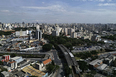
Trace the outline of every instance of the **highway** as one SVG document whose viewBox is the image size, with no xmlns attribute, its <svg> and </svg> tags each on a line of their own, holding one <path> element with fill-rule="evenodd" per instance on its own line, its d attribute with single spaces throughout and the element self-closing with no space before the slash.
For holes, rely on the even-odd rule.
<svg viewBox="0 0 116 77">
<path fill-rule="evenodd" d="M 53 59 L 52 52 L 13 52 L 1 51 L 0 53 L 10 53 L 23 54 L 28 54 L 26 55 L 30 54 L 35 55 L 39 55 L 44 54 L 49 56 L 49 58 Z"/>
<path fill-rule="evenodd" d="M 63 45 L 58 45 L 61 50 L 62 51 L 64 55 L 66 60 L 69 67 L 73 68 L 73 73 L 74 71 L 73 76 L 74 77 L 80 77 L 79 74 L 80 76 L 80 71 L 79 66 L 74 57 L 72 53 Z"/>
<path fill-rule="evenodd" d="M 51 51 L 53 52 L 54 60 L 54 61 L 56 64 L 57 65 L 61 65 L 61 60 L 59 58 L 56 50 Z"/>
</svg>

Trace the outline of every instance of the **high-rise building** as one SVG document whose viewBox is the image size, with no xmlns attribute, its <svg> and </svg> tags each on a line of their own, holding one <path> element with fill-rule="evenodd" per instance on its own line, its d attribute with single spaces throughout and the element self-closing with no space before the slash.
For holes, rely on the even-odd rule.
<svg viewBox="0 0 116 77">
<path fill-rule="evenodd" d="M 41 40 L 42 36 L 42 33 L 38 24 L 36 27 L 36 39 Z"/>
<path fill-rule="evenodd" d="M 68 33 L 67 34 L 68 31 L 67 30 L 69 29 L 65 28 L 64 29 L 64 34 L 67 35 Z"/>
<path fill-rule="evenodd" d="M 59 36 L 59 32 L 57 31 L 52 31 L 52 36 Z"/>
<path fill-rule="evenodd" d="M 68 31 L 68 35 L 72 36 L 72 33 L 76 31 L 75 30 L 71 28 L 69 28 Z"/>
<path fill-rule="evenodd" d="M 77 32 L 73 32 L 72 34 L 72 38 L 77 38 Z"/>
</svg>

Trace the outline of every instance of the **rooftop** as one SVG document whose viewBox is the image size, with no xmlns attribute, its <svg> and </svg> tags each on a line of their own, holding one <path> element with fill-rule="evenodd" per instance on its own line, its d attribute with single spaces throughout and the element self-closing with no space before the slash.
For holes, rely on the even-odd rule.
<svg viewBox="0 0 116 77">
<path fill-rule="evenodd" d="M 53 60 L 49 59 L 46 59 L 48 60 L 43 61 L 44 66 L 45 65 Z"/>
<path fill-rule="evenodd" d="M 95 60 L 94 60 L 88 64 L 92 65 L 99 64 L 103 61 L 102 60 L 97 59 Z"/>
<path fill-rule="evenodd" d="M 8 62 L 10 60 L 5 60 L 5 62 Z"/>
<path fill-rule="evenodd" d="M 8 75 L 10 73 L 8 72 L 5 71 L 1 72 L 3 75 Z"/>
<path fill-rule="evenodd" d="M 28 66 L 24 68 L 21 70 L 35 76 L 41 77 L 45 75 L 45 73 L 32 67 L 33 66 Z"/>
<path fill-rule="evenodd" d="M 9 55 L 2 55 L 5 56 L 11 56 Z"/>
<path fill-rule="evenodd" d="M 8 62 L 11 64 L 15 62 L 16 61 L 10 61 L 12 62 Z"/>
<path fill-rule="evenodd" d="M 98 65 L 97 69 L 102 70 L 103 70 L 108 66 L 105 64 L 103 64 L 99 66 Z"/>
<path fill-rule="evenodd" d="M 12 58 L 11 59 L 15 60 L 21 58 L 21 56 L 17 56 Z"/>
</svg>

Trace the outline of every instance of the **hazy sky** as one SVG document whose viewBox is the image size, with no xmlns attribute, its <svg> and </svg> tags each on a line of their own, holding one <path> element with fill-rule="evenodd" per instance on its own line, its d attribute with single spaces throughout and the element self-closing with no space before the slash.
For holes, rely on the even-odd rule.
<svg viewBox="0 0 116 77">
<path fill-rule="evenodd" d="M 0 0 L 0 22 L 12 23 L 13 22 L 36 22 L 57 23 L 116 23 L 116 0 Z"/>
</svg>

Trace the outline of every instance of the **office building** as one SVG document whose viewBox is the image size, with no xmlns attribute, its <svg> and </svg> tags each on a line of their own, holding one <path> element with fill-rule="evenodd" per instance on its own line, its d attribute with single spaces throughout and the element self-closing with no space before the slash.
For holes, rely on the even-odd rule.
<svg viewBox="0 0 116 77">
<path fill-rule="evenodd" d="M 36 39 L 41 40 L 42 38 L 42 33 L 40 29 L 39 25 L 37 25 L 36 30 Z"/>
<path fill-rule="evenodd" d="M 64 34 L 67 35 L 68 33 L 67 34 L 68 30 L 67 28 L 64 28 Z"/>
<path fill-rule="evenodd" d="M 17 62 L 18 63 L 19 63 L 25 59 L 22 59 L 22 57 L 18 56 L 15 57 L 10 59 Z"/>
<path fill-rule="evenodd" d="M 72 38 L 77 38 L 77 32 L 73 32 L 72 34 Z"/>
<path fill-rule="evenodd" d="M 59 32 L 57 31 L 52 31 L 52 36 L 59 36 Z"/>
<path fill-rule="evenodd" d="M 75 33 L 75 30 L 71 28 L 69 28 L 68 31 L 68 35 L 70 35 L 71 36 L 74 31 Z"/>
<path fill-rule="evenodd" d="M 3 62 L 7 60 L 10 60 L 10 55 L 3 55 L 2 58 L 1 62 L 2 61 Z"/>
</svg>

